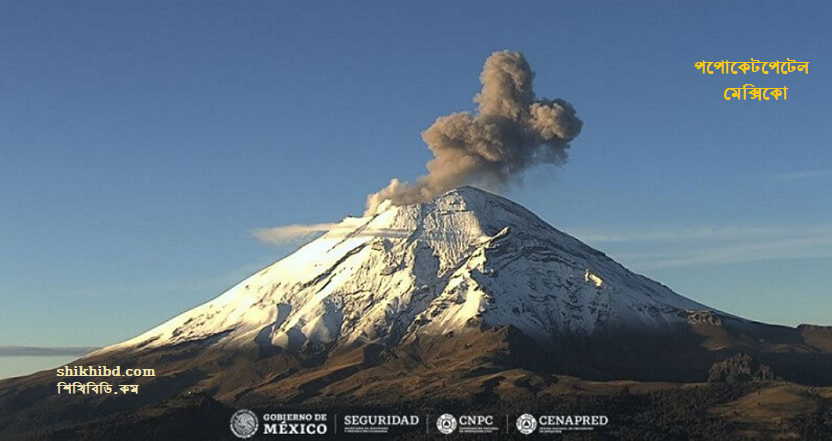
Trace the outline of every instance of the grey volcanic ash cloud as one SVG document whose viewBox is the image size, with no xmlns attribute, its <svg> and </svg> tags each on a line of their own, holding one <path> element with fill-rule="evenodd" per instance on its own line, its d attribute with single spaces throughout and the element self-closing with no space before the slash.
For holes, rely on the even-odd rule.
<svg viewBox="0 0 832 441">
<path fill-rule="evenodd" d="M 438 118 L 435 123 L 422 133 L 422 137 L 435 156 L 427 164 L 428 174 L 419 178 L 415 184 L 408 184 L 394 178 L 387 187 L 367 197 L 366 214 L 374 214 L 382 203 L 388 199 L 392 205 L 404 205 L 427 201 L 449 190 L 464 184 L 473 183 L 498 191 L 521 176 L 524 171 L 536 164 L 561 164 L 567 161 L 569 144 L 581 131 L 582 123 L 571 104 L 561 99 L 536 99 L 532 84 L 534 73 L 521 52 L 501 51 L 492 54 L 486 61 L 480 77 L 483 90 L 473 99 L 479 105 L 476 113 L 460 112 Z"/>
</svg>

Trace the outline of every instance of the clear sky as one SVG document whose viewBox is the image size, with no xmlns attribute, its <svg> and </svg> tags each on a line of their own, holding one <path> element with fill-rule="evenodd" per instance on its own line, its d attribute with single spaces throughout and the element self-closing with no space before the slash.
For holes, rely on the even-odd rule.
<svg viewBox="0 0 832 441">
<path fill-rule="evenodd" d="M 443 2 L 119 2 L 0 1 L 0 345 L 59 346 L 103 346 L 129 338 L 217 295 L 242 278 L 293 250 L 256 242 L 252 229 L 295 223 L 331 222 L 362 211 L 365 197 L 395 177 L 411 181 L 422 173 L 430 153 L 419 136 L 438 116 L 472 108 L 480 70 L 489 53 L 503 49 L 522 50 L 536 72 L 537 95 L 572 101 L 585 125 L 565 167 L 537 169 L 506 195 L 623 263 L 702 303 L 756 320 L 793 325 L 806 322 L 832 325 L 832 79 L 832 5 L 828 2 L 637 2 Z M 746 59 L 810 61 L 809 75 L 703 75 L 693 67 L 697 61 Z M 788 101 L 724 101 L 723 90 L 748 83 L 763 87 L 788 87 Z"/>
</svg>

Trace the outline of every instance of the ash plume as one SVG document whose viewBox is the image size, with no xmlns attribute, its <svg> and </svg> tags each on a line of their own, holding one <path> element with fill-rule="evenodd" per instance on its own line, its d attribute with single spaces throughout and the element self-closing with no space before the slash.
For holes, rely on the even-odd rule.
<svg viewBox="0 0 832 441">
<path fill-rule="evenodd" d="M 581 132 L 582 124 L 571 104 L 561 99 L 536 99 L 532 85 L 534 74 L 522 53 L 510 51 L 497 51 L 486 60 L 480 79 L 482 90 L 473 100 L 479 105 L 476 113 L 460 112 L 438 118 L 435 123 L 422 133 L 422 138 L 435 156 L 427 164 L 428 174 L 420 177 L 412 185 L 393 178 L 387 187 L 368 196 L 365 215 L 375 214 L 386 200 L 393 205 L 405 205 L 427 201 L 453 188 L 470 183 L 476 183 L 499 192 L 507 185 L 520 179 L 525 170 L 536 164 L 564 164 L 568 158 L 569 143 Z"/>
</svg>

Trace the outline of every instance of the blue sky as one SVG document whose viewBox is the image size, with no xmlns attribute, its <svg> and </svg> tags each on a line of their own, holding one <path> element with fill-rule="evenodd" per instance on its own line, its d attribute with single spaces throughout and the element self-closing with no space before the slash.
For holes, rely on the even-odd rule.
<svg viewBox="0 0 832 441">
<path fill-rule="evenodd" d="M 572 101 L 585 125 L 565 167 L 536 169 L 506 195 L 625 264 L 702 303 L 752 319 L 792 325 L 806 322 L 832 324 L 832 123 L 830 5 L 826 2 L 695 2 L 420 2 L 51 2 L 5 1 L 0 22 L 0 345 L 59 346 L 103 346 L 129 338 L 217 295 L 247 275 L 289 253 L 294 246 L 272 247 L 252 239 L 252 229 L 295 223 L 331 222 L 362 211 L 365 197 L 395 177 L 411 181 L 422 173 L 430 154 L 419 135 L 437 116 L 472 108 L 482 64 L 493 50 L 522 50 L 536 72 L 537 95 Z M 809 75 L 703 75 L 693 67 L 698 60 L 746 59 L 810 61 Z M 724 101 L 725 87 L 789 87 L 787 102 Z"/>
</svg>

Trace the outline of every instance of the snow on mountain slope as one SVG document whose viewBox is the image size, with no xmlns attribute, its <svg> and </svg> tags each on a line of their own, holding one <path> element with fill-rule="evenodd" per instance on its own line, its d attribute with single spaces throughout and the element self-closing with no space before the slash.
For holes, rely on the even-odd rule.
<svg viewBox="0 0 832 441">
<path fill-rule="evenodd" d="M 338 227 L 299 249 L 295 253 L 253 275 L 220 296 L 133 339 L 100 351 L 157 347 L 204 339 L 229 348 L 251 346 L 290 349 L 335 342 L 376 341 L 392 345 L 422 333 L 437 335 L 468 328 L 513 325 L 530 337 L 544 340 L 560 334 L 591 334 L 599 330 L 634 329 L 660 330 L 686 322 L 698 311 L 710 311 L 706 307 L 676 294 L 663 285 L 633 273 L 601 253 L 550 226 L 524 208 L 501 197 L 468 186 L 453 190 L 428 203 L 388 208 L 370 217 L 344 219 Z"/>
</svg>

